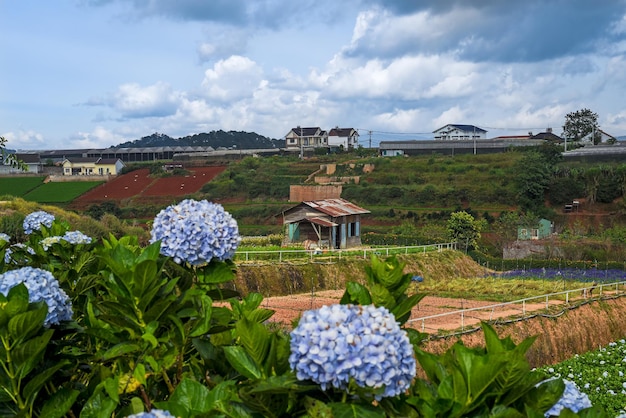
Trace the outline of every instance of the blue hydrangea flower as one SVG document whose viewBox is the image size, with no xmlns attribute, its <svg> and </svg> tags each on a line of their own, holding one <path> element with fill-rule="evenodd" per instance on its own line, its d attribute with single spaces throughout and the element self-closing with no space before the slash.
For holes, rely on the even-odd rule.
<svg viewBox="0 0 626 418">
<path fill-rule="evenodd" d="M 297 327 L 291 333 L 291 353 L 289 359 L 290 366 L 300 381 L 309 379 L 318 383 L 324 391 L 330 386 L 340 389 L 346 389 L 351 377 L 360 387 L 376 389 L 384 388 L 382 394 L 375 394 L 376 400 L 400 394 L 408 389 L 416 373 L 416 363 L 413 349 L 406 332 L 400 328 L 394 316 L 384 307 L 348 305 L 338 304 L 304 312 Z"/>
<path fill-rule="evenodd" d="M 5 241 L 3 242 L 9 243 L 10 241 L 10 236 L 8 234 L 4 233 L 0 233 L 0 241 Z"/>
<path fill-rule="evenodd" d="M 157 409 L 153 409 L 149 412 L 143 412 L 135 414 L 130 415 L 126 418 L 175 418 L 175 416 L 173 415 L 168 411 L 161 410 Z"/>
<path fill-rule="evenodd" d="M 49 272 L 41 269 L 30 267 L 24 267 L 22 268 L 8 271 L 0 275 L 0 292 L 6 296 L 11 288 L 21 283 L 24 283 L 29 292 L 29 302 L 34 302 L 45 301 L 48 306 L 48 313 L 43 324 L 47 327 L 53 324 L 58 324 L 62 321 L 67 321 L 71 320 L 73 314 L 71 302 L 66 293 L 60 288 L 57 279 Z"/>
<path fill-rule="evenodd" d="M 36 230 L 40 230 L 42 224 L 48 228 L 52 227 L 52 223 L 55 219 L 54 215 L 51 214 L 44 211 L 37 211 L 31 213 L 25 217 L 23 224 L 24 233 L 29 234 Z"/>
<path fill-rule="evenodd" d="M 89 244 L 92 242 L 92 238 L 86 235 L 80 231 L 67 231 L 62 238 L 64 240 L 71 244 Z"/>
<path fill-rule="evenodd" d="M 584 409 L 592 407 L 592 405 L 588 395 L 580 391 L 575 383 L 569 380 L 563 379 L 565 386 L 564 392 L 561 398 L 545 413 L 545 417 L 547 418 L 555 416 L 559 416 L 563 409 L 567 408 L 576 413 Z"/>
<path fill-rule="evenodd" d="M 205 200 L 199 201 L 187 199 L 176 205 L 170 206 L 163 210 L 155 217 L 151 233 L 151 242 L 161 241 L 161 254 L 173 258 L 176 263 L 186 262 L 192 265 L 200 265 L 210 262 L 213 258 L 222 261 L 232 258 L 240 241 L 237 223 L 228 212 L 224 211 L 221 205 L 212 203 Z"/>
</svg>

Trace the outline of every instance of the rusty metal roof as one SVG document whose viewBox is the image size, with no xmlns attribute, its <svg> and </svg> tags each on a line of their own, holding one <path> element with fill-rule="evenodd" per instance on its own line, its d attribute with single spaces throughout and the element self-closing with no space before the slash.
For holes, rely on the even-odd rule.
<svg viewBox="0 0 626 418">
<path fill-rule="evenodd" d="M 306 220 L 312 223 L 323 226 L 327 227 L 331 227 L 339 225 L 335 223 L 323 218 L 319 217 L 307 217 Z"/>
<path fill-rule="evenodd" d="M 351 215 L 371 213 L 369 211 L 354 204 L 344 199 L 338 198 L 333 199 L 327 199 L 302 202 L 310 207 L 328 215 L 332 217 L 337 217 Z"/>
</svg>

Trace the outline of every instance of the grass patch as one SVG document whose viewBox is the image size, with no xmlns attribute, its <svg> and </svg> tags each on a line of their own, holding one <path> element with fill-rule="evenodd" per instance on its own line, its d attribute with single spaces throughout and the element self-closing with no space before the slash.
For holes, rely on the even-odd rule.
<svg viewBox="0 0 626 418">
<path fill-rule="evenodd" d="M 103 183 L 102 181 L 88 181 L 84 182 L 62 182 L 54 183 L 54 182 L 43 184 L 23 196 L 25 200 L 42 203 L 60 203 L 69 202 L 93 188 Z"/>
<path fill-rule="evenodd" d="M 42 184 L 45 177 L 40 176 L 32 177 L 4 177 L 0 178 L 0 195 L 9 195 L 17 197 L 21 197 Z"/>
<path fill-rule="evenodd" d="M 517 278 L 504 279 L 492 277 L 478 278 L 464 278 L 456 277 L 443 280 L 426 279 L 421 283 L 415 285 L 414 291 L 427 294 L 433 296 L 506 302 L 570 290 L 576 290 L 590 285 L 582 281 L 550 279 L 539 279 Z"/>
</svg>

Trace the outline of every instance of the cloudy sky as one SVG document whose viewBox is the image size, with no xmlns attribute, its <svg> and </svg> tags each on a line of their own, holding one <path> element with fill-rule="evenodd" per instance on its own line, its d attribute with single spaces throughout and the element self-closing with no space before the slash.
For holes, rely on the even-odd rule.
<svg viewBox="0 0 626 418">
<path fill-rule="evenodd" d="M 545 131 L 548 126 L 560 135 L 566 114 L 586 107 L 599 114 L 600 128 L 615 136 L 626 135 L 626 0 L 200 0 L 0 0 L 0 134 L 7 139 L 9 148 L 28 149 L 104 148 L 157 132 L 176 137 L 215 130 L 253 131 L 272 138 L 282 138 L 295 126 L 348 127 L 359 129 L 363 146 L 383 140 L 432 138 L 432 131 L 449 123 L 473 124 L 487 130 L 487 137 Z"/>
</svg>

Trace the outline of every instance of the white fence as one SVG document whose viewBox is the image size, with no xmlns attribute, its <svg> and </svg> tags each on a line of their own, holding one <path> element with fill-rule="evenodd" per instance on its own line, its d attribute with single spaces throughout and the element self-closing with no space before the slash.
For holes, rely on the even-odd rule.
<svg viewBox="0 0 626 418">
<path fill-rule="evenodd" d="M 368 259 L 373 254 L 387 257 L 393 255 L 414 253 L 424 253 L 434 251 L 440 252 L 444 250 L 457 250 L 457 243 L 441 243 L 428 245 L 395 247 L 351 249 L 339 250 L 288 250 L 266 251 L 237 251 L 233 260 L 240 263 L 261 262 L 277 262 L 281 263 L 286 262 L 300 261 L 309 262 L 336 262 L 346 258 L 363 258 Z"/>
<path fill-rule="evenodd" d="M 569 290 L 497 304 L 488 304 L 410 319 L 406 322 L 412 327 L 426 333 L 461 333 L 476 329 L 482 321 L 507 320 L 521 320 L 540 315 L 545 316 L 558 316 L 566 310 L 593 301 L 626 295 L 626 281 L 604 284 L 599 284 L 573 290 Z"/>
</svg>

